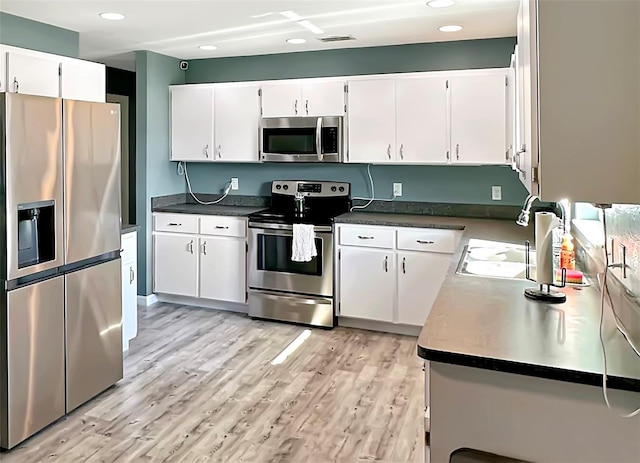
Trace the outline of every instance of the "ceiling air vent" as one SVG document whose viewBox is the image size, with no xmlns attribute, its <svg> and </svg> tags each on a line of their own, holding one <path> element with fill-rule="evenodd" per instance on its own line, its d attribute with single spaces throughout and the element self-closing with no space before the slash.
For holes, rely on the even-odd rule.
<svg viewBox="0 0 640 463">
<path fill-rule="evenodd" d="M 346 41 L 357 40 L 351 35 L 331 35 L 333 36 L 329 36 L 319 37 L 318 40 L 325 43 Z"/>
</svg>

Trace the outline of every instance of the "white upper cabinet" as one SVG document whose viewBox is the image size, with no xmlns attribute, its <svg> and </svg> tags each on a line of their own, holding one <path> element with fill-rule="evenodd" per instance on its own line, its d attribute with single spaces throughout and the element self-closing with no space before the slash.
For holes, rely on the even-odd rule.
<svg viewBox="0 0 640 463">
<path fill-rule="evenodd" d="M 266 83 L 262 84 L 262 117 L 325 116 L 340 116 L 344 114 L 344 81 L 321 81 L 315 82 L 303 80 L 293 80 L 288 82 Z"/>
<path fill-rule="evenodd" d="M 262 95 L 262 117 L 285 117 L 302 116 L 304 111 L 302 100 L 302 90 L 300 84 L 293 81 L 289 83 L 267 83 L 263 84 L 261 89 Z"/>
<path fill-rule="evenodd" d="M 394 79 L 382 79 L 378 80 L 365 80 L 348 82 L 348 161 L 366 163 L 390 163 L 396 161 L 396 85 Z"/>
<path fill-rule="evenodd" d="M 171 87 L 171 155 L 170 159 L 174 161 L 214 161 L 214 156 L 214 90 L 210 87 L 197 87 L 185 86 L 185 87 Z"/>
<path fill-rule="evenodd" d="M 41 58 L 15 52 L 7 52 L 7 83 L 6 88 L 8 92 L 50 97 L 58 97 L 60 94 L 59 61 Z"/>
<path fill-rule="evenodd" d="M 452 162 L 463 164 L 507 164 L 507 123 L 506 119 L 507 73 L 502 71 L 485 75 L 474 75 L 454 77 L 449 80 L 451 124 L 451 140 Z"/>
<path fill-rule="evenodd" d="M 216 161 L 229 162 L 259 162 L 259 148 L 258 144 L 260 117 L 259 85 L 244 85 L 242 86 L 220 86 L 215 88 L 214 120 L 215 134 L 215 149 L 212 154 Z"/>
<path fill-rule="evenodd" d="M 449 143 L 448 138 L 446 77 L 432 77 L 430 78 L 400 79 L 396 80 L 396 142 L 397 154 L 396 161 L 407 163 L 447 163 L 449 158 Z"/>
<path fill-rule="evenodd" d="M 310 116 L 340 116 L 344 115 L 345 109 L 345 98 L 344 87 L 345 83 L 341 81 L 331 81 L 327 82 L 309 83 L 302 84 L 303 115 Z"/>
<path fill-rule="evenodd" d="M 60 79 L 60 87 L 61 97 L 66 99 L 102 102 L 106 102 L 106 67 L 102 64 L 78 60 L 61 62 Z"/>
</svg>

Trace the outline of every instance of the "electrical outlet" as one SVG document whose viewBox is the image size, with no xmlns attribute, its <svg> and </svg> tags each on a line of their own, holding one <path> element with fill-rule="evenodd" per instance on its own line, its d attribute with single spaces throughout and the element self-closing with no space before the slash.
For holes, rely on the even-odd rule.
<svg viewBox="0 0 640 463">
<path fill-rule="evenodd" d="M 492 186 L 491 195 L 492 193 L 492 200 L 498 201 L 502 200 L 502 191 L 501 186 Z"/>
<path fill-rule="evenodd" d="M 234 190 L 238 190 L 239 188 L 239 183 L 238 178 L 234 178 L 236 177 L 232 178 L 231 179 L 231 189 Z"/>
<path fill-rule="evenodd" d="M 402 196 L 402 183 L 394 183 L 393 186 L 393 196 L 396 197 Z"/>
</svg>

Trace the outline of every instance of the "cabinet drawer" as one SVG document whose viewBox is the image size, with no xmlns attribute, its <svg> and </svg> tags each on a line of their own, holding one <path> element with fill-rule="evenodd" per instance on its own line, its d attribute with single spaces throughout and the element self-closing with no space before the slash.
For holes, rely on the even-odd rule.
<svg viewBox="0 0 640 463">
<path fill-rule="evenodd" d="M 459 232 L 450 230 L 430 229 L 398 229 L 398 241 L 397 248 L 401 250 L 424 251 L 446 253 L 454 254 L 458 238 Z"/>
<path fill-rule="evenodd" d="M 135 262 L 136 258 L 137 242 L 136 244 L 137 236 L 137 232 L 133 231 L 126 234 L 122 235 L 121 242 L 121 255 L 122 263 L 125 264 Z"/>
<path fill-rule="evenodd" d="M 182 233 L 189 233 L 194 234 L 198 233 L 198 216 L 185 214 L 156 214 L 154 221 L 154 231 L 160 231 Z"/>
<path fill-rule="evenodd" d="M 340 245 L 356 246 L 392 249 L 394 245 L 394 229 L 360 227 L 342 227 L 340 230 Z"/>
<path fill-rule="evenodd" d="M 200 218 L 200 234 L 207 235 L 229 236 L 238 237 L 246 237 L 246 219 L 235 217 L 213 216 L 208 216 Z"/>
</svg>

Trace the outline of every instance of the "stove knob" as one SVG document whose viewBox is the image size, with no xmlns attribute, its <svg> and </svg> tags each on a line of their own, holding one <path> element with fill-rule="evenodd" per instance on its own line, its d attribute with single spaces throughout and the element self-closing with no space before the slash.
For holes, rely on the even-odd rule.
<svg viewBox="0 0 640 463">
<path fill-rule="evenodd" d="M 339 191 L 342 192 L 346 191 L 345 190 L 345 189 L 342 185 L 340 188 L 339 186 Z"/>
<path fill-rule="evenodd" d="M 286 183 L 284 186 L 283 184 L 283 189 L 286 190 L 288 190 L 289 187 Z"/>
<path fill-rule="evenodd" d="M 277 190 L 279 190 L 283 187 L 279 184 L 277 184 L 276 187 Z"/>
<path fill-rule="evenodd" d="M 336 192 L 337 189 L 336 186 L 332 186 L 331 189 L 332 192 Z"/>
</svg>

